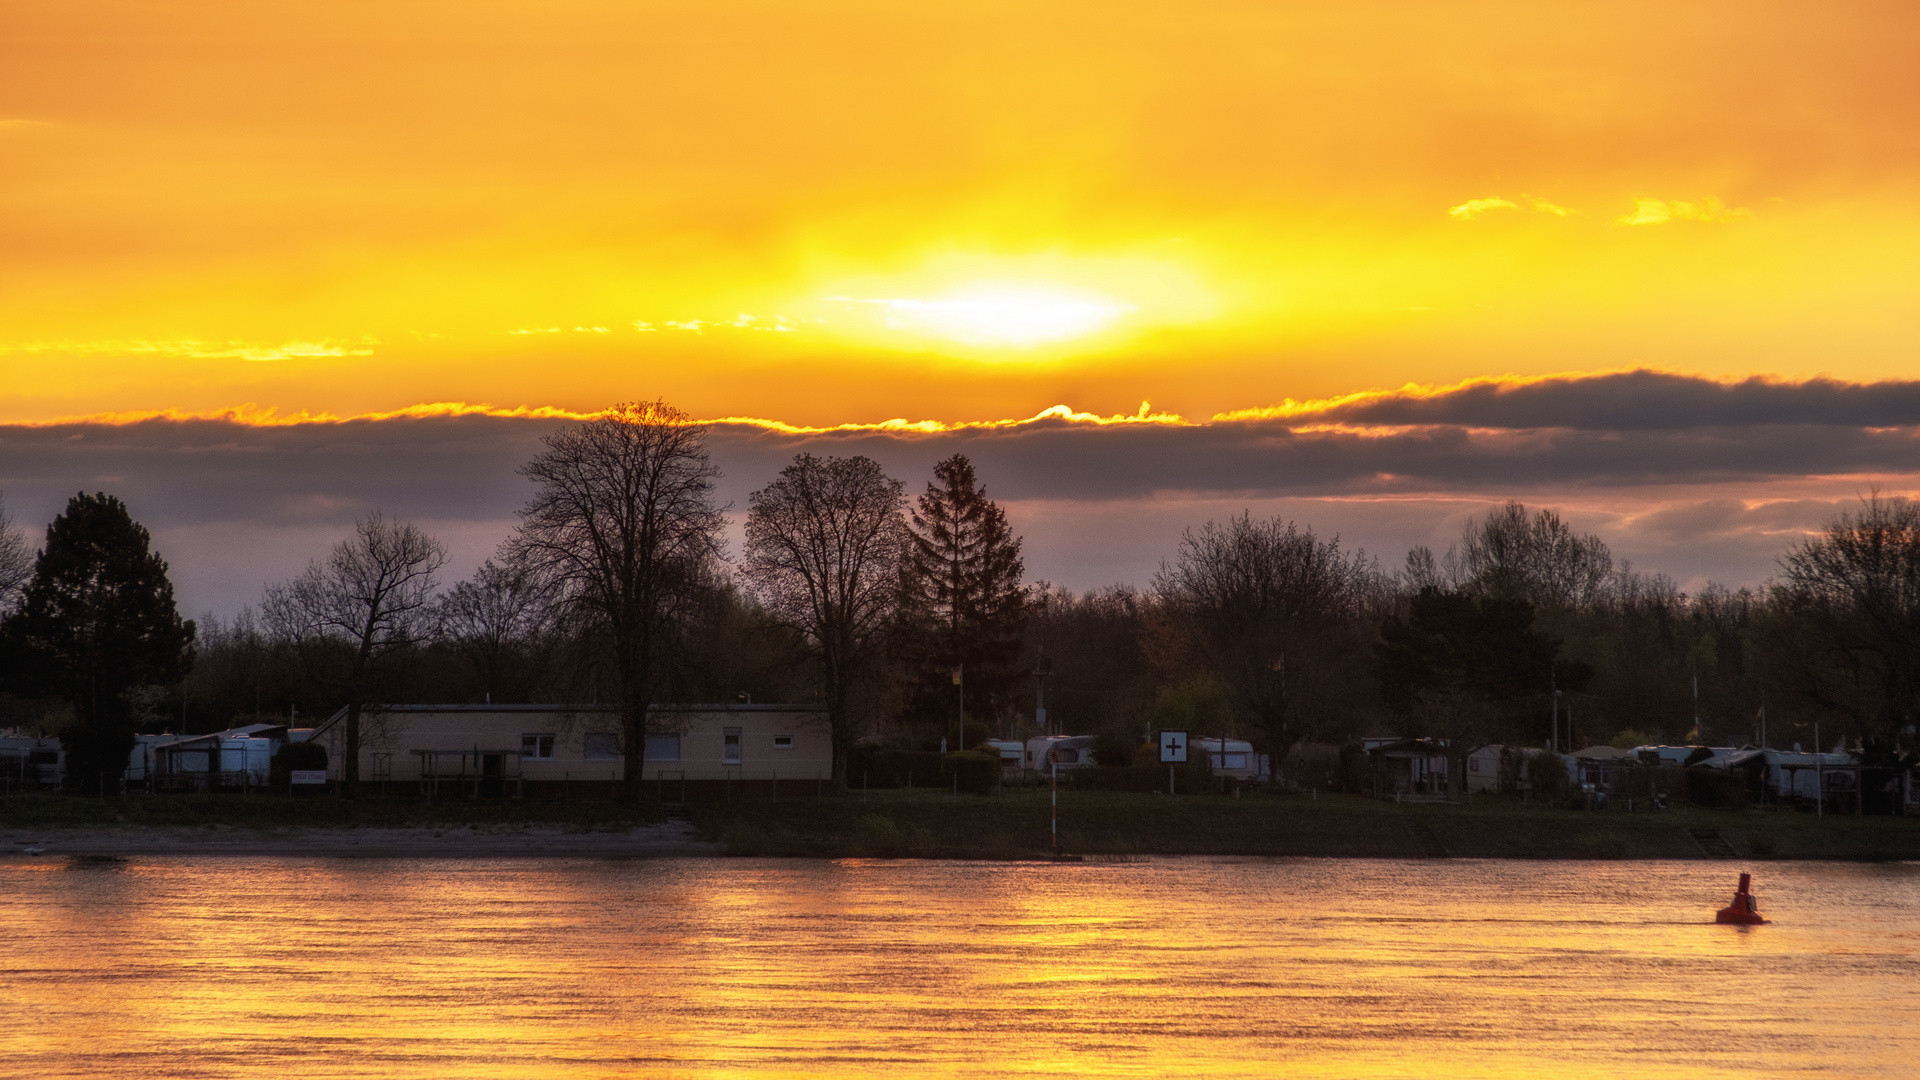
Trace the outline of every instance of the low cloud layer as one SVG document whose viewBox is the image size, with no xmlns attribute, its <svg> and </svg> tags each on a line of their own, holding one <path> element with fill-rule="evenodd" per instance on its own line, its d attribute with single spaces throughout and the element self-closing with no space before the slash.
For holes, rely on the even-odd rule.
<svg viewBox="0 0 1920 1080">
<path fill-rule="evenodd" d="M 1288 410 L 1290 423 L 1332 422 L 1384 425 L 1455 425 L 1515 429 L 1562 427 L 1583 430 L 1676 431 L 1761 425 L 1864 427 L 1920 426 L 1920 381 L 1850 382 L 1822 379 L 1790 383 L 1756 377 L 1731 383 L 1639 369 L 1615 374 L 1522 380 L 1490 379 L 1435 391 L 1401 391 L 1372 393 Z"/>
<path fill-rule="evenodd" d="M 939 458 L 965 452 L 1025 534 L 1031 573 L 1077 587 L 1145 578 L 1174 549 L 1183 526 L 1244 509 L 1295 518 L 1397 562 L 1411 543 L 1446 544 L 1466 517 L 1506 497 L 1557 507 L 1643 569 L 1667 571 L 1684 582 L 1761 580 L 1783 548 L 1873 483 L 1902 491 L 1920 476 L 1920 383 L 1719 383 L 1649 372 L 1372 395 L 1271 415 L 1198 424 L 1077 422 L 1053 417 L 1003 427 L 798 433 L 740 421 L 713 425 L 709 444 L 724 476 L 721 495 L 736 511 L 796 453 L 872 455 L 917 492 Z M 16 521 L 36 530 L 76 491 L 104 490 L 125 498 L 173 564 L 185 607 L 228 612 L 257 599 L 262 583 L 291 574 L 337 539 L 354 518 L 376 507 L 423 523 L 448 540 L 464 573 L 505 536 L 531 487 L 515 470 L 540 449 L 539 438 L 571 422 L 550 417 L 467 414 L 259 426 L 225 418 L 0 427 L 0 488 Z"/>
</svg>

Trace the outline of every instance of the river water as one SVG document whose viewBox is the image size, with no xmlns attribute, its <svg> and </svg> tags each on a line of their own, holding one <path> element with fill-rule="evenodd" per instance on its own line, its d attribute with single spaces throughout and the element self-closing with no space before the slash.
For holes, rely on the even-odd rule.
<svg viewBox="0 0 1920 1080">
<path fill-rule="evenodd" d="M 1729 863 L 1166 859 L 1128 863 L 1048 864 L 686 859 L 645 861 L 156 858 L 111 862 L 0 862 L 0 1074 L 27 1077 L 705 1077 L 772 1076 L 1589 1077 L 1920 1076 L 1920 865 L 1760 864 L 1755 889 L 1772 925 L 1748 929 L 1712 925 L 1739 868 Z"/>
</svg>

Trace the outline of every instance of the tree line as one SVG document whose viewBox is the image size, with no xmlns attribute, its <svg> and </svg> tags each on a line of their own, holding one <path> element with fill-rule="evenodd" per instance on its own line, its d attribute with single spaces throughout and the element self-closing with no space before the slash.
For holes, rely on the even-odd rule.
<svg viewBox="0 0 1920 1080">
<path fill-rule="evenodd" d="M 1765 586 L 1684 594 L 1668 578 L 1618 565 L 1599 537 L 1578 533 L 1554 513 L 1511 503 L 1470 521 L 1444 554 L 1417 546 L 1394 570 L 1299 523 L 1242 515 L 1191 527 L 1150 583 L 1077 592 L 1025 579 L 1021 542 L 963 454 L 939 462 L 917 496 L 870 458 L 800 455 L 748 498 L 742 551 L 728 554 L 704 427 L 661 401 L 623 405 L 551 436 L 520 472 L 534 487 L 511 538 L 466 581 L 444 582 L 447 548 L 415 525 L 375 511 L 323 557 L 232 619 L 181 620 L 163 562 L 123 503 L 108 494 L 76 494 L 36 550 L 0 515 L 0 724 L 59 730 L 69 747 L 71 776 L 116 773 L 137 730 L 210 730 L 267 717 L 318 719 L 343 707 L 349 791 L 365 712 L 387 702 L 617 703 L 629 774 L 644 765 L 646 708 L 653 702 L 816 702 L 826 706 L 838 782 L 861 741 L 926 749 L 1032 734 L 1041 694 L 1055 729 L 1102 736 L 1102 760 L 1124 762 L 1156 727 L 1249 739 L 1280 762 L 1294 746 L 1382 734 L 1443 738 L 1461 751 L 1490 742 L 1571 748 L 1596 742 L 1810 743 L 1814 723 L 1877 754 L 1911 742 L 1920 705 L 1920 505 L 1874 493 L 1787 549 Z"/>
</svg>

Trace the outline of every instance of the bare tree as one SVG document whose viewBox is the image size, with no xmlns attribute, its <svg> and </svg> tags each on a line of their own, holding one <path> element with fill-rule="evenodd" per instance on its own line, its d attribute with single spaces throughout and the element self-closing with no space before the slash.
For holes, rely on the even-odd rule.
<svg viewBox="0 0 1920 1080">
<path fill-rule="evenodd" d="M 528 667 L 540 663 L 535 654 L 546 652 L 557 591 L 551 578 L 521 560 L 510 557 L 502 561 L 486 560 L 472 577 L 453 586 L 440 599 L 438 617 L 443 637 L 471 666 L 489 700 L 495 696 L 531 690 Z"/>
<path fill-rule="evenodd" d="M 1602 599 L 1615 567 L 1608 546 L 1595 534 L 1577 534 L 1551 510 L 1530 511 L 1522 504 L 1510 501 L 1480 520 L 1471 519 L 1465 524 L 1459 550 L 1448 554 L 1457 581 L 1482 591 L 1514 596 L 1567 609 L 1585 608 Z"/>
<path fill-rule="evenodd" d="M 1791 692 L 1819 709 L 1854 721 L 1856 734 L 1890 738 L 1920 715 L 1920 504 L 1900 497 L 1882 497 L 1876 490 L 1856 512 L 1841 512 L 1821 533 L 1793 547 L 1780 559 L 1783 579 L 1772 591 L 1776 615 L 1762 643 L 1769 645 L 1776 679 L 1788 683 Z"/>
<path fill-rule="evenodd" d="M 0 495 L 0 617 L 4 617 L 23 599 L 27 583 L 32 579 L 34 568 L 34 557 L 32 548 L 22 531 L 15 526 L 5 508 L 4 495 Z"/>
<path fill-rule="evenodd" d="M 645 761 L 646 718 L 662 649 L 676 619 L 709 578 L 712 565 L 719 557 L 723 510 L 713 503 L 714 480 L 720 475 L 705 450 L 705 428 L 662 401 L 616 405 L 600 417 L 542 440 L 548 449 L 520 470 L 540 487 L 524 510 L 513 548 L 528 565 L 552 577 L 569 607 L 606 628 L 621 706 L 626 799 L 638 800 Z"/>
<path fill-rule="evenodd" d="M 336 546 L 324 561 L 315 561 L 298 577 L 268 589 L 262 611 L 272 631 L 291 644 L 306 675 L 346 701 L 342 795 L 352 798 L 357 784 L 362 718 L 388 657 L 425 640 L 432 633 L 431 602 L 439 571 L 448 560 L 444 545 L 412 524 L 390 520 L 377 511 L 357 522 L 353 534 Z"/>
<path fill-rule="evenodd" d="M 903 574 L 912 542 L 904 514 L 904 486 L 868 457 L 820 458 L 802 453 L 773 481 L 750 497 L 743 573 L 765 604 L 801 633 L 818 669 L 830 716 L 834 783 L 845 784 L 847 756 L 856 735 L 851 707 L 860 682 L 885 651 L 900 608 Z"/>
<path fill-rule="evenodd" d="M 1302 721 L 1324 723 L 1332 719 L 1346 694 L 1335 683 L 1340 672 L 1351 666 L 1340 652 L 1360 648 L 1348 632 L 1374 592 L 1384 587 L 1376 564 L 1362 552 L 1343 553 L 1337 538 L 1322 540 L 1311 531 L 1277 519 L 1255 521 L 1245 514 L 1184 533 L 1176 562 L 1163 566 L 1154 579 L 1154 592 L 1172 632 L 1181 635 L 1195 654 L 1188 662 L 1216 673 L 1230 691 L 1237 714 L 1255 724 L 1276 761 L 1305 733 Z"/>
</svg>

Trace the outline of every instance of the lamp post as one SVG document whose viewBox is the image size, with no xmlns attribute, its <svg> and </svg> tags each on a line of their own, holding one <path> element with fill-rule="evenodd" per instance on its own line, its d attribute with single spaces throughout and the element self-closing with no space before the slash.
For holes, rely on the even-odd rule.
<svg viewBox="0 0 1920 1080">
<path fill-rule="evenodd" d="M 1051 658 L 1042 653 L 1037 659 L 1032 673 L 1036 680 L 1036 708 L 1035 717 L 1036 725 L 1042 735 L 1050 735 L 1044 697 L 1045 683 L 1051 672 L 1052 664 Z"/>
<path fill-rule="evenodd" d="M 1550 751 L 1558 752 L 1557 745 L 1559 730 L 1559 703 L 1562 693 L 1557 687 L 1552 690 L 1550 709 L 1550 731 L 1548 745 Z"/>
<path fill-rule="evenodd" d="M 964 749 L 964 664 L 956 663 L 952 670 L 952 680 L 957 692 L 957 735 L 954 748 L 956 752 Z"/>
</svg>

